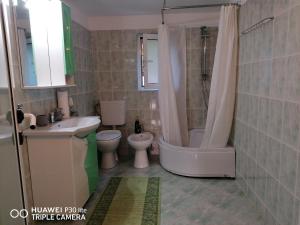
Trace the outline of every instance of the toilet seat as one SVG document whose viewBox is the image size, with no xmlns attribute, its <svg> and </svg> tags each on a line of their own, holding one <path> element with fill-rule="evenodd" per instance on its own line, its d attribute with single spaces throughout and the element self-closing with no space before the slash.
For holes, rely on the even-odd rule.
<svg viewBox="0 0 300 225">
<path fill-rule="evenodd" d="M 120 138 L 121 136 L 121 132 L 118 130 L 105 130 L 98 132 L 96 135 L 96 140 L 99 141 L 109 141 Z"/>
</svg>

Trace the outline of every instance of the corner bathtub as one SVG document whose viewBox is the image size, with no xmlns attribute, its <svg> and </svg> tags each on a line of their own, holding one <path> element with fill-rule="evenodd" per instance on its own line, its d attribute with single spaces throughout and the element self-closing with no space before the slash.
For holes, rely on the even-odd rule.
<svg viewBox="0 0 300 225">
<path fill-rule="evenodd" d="M 208 149 L 203 149 L 196 146 L 200 146 L 203 137 L 204 131 L 203 129 L 194 129 L 189 132 L 190 140 L 189 147 L 185 147 L 175 146 L 168 143 L 164 141 L 162 137 L 160 139 L 160 162 L 163 168 L 173 173 L 185 176 L 198 177 L 224 177 L 235 178 L 235 149 L 231 147 Z"/>
</svg>

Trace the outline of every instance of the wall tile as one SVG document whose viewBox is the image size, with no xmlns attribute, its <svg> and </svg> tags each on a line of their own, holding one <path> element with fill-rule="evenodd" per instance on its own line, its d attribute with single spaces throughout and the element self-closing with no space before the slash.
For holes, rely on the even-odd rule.
<svg viewBox="0 0 300 225">
<path fill-rule="evenodd" d="M 276 16 L 282 14 L 289 6 L 289 2 L 294 0 L 274 0 L 274 15 Z"/>
<path fill-rule="evenodd" d="M 250 65 L 251 64 L 246 64 L 244 65 L 243 66 L 243 72 L 244 72 L 242 77 L 241 78 L 241 91 L 244 92 L 248 93 L 250 89 L 250 83 L 251 69 L 252 69 Z"/>
<path fill-rule="evenodd" d="M 300 221 L 300 201 L 299 199 L 295 199 L 294 208 L 293 223 L 293 224 L 298 225 L 299 225 Z"/>
<path fill-rule="evenodd" d="M 201 57 L 199 53 L 199 50 L 194 50 L 194 49 L 190 51 L 190 68 L 193 69 L 200 69 L 201 65 Z"/>
<path fill-rule="evenodd" d="M 96 32 L 91 32 L 91 44 L 94 48 L 95 49 L 99 51 L 109 51 L 110 49 L 110 35 L 111 37 L 110 31 L 98 31 Z"/>
<path fill-rule="evenodd" d="M 198 28 L 191 28 L 190 39 L 191 37 L 191 44 L 190 48 L 193 49 L 200 49 L 201 47 L 201 30 Z"/>
<path fill-rule="evenodd" d="M 258 128 L 262 131 L 266 132 L 268 131 L 270 112 L 269 114 L 270 108 L 270 100 L 266 98 L 260 98 L 259 103 L 259 108 L 258 113 L 259 111 L 258 118 Z"/>
<path fill-rule="evenodd" d="M 118 91 L 113 91 L 113 100 L 118 100 L 116 101 L 122 100 L 126 100 L 127 96 L 126 98 L 126 92 L 124 91 L 116 90 Z"/>
<path fill-rule="evenodd" d="M 261 18 L 265 18 L 268 17 L 273 16 L 274 8 L 274 0 L 263 0 L 265 1 L 260 1 L 261 6 L 260 7 L 261 14 Z"/>
<path fill-rule="evenodd" d="M 124 73 L 122 72 L 112 72 L 111 80 L 112 82 L 112 88 L 116 90 L 117 91 L 124 90 L 125 88 L 125 84 Z"/>
<path fill-rule="evenodd" d="M 261 36 L 258 38 L 259 56 L 260 59 L 268 59 L 272 57 L 272 53 L 273 47 L 272 49 L 273 33 L 273 22 L 274 21 L 270 22 L 261 27 L 261 30 L 259 27 L 258 31 Z M 260 2 L 264 2 L 266 1 L 262 1 Z M 266 0 L 268 1 L 270 0 Z"/>
<path fill-rule="evenodd" d="M 125 30 L 123 31 L 122 32 L 122 41 L 123 49 L 132 51 L 136 51 L 137 44 L 136 40 L 137 42 L 137 32 L 134 30 Z"/>
<path fill-rule="evenodd" d="M 98 82 L 97 83 L 101 88 L 102 91 L 109 90 L 111 90 L 113 85 L 112 83 L 112 79 L 111 72 L 99 72 L 97 73 L 96 74 L 96 78 Z"/>
<path fill-rule="evenodd" d="M 122 49 L 123 48 L 122 41 L 122 31 L 120 30 L 114 30 L 110 32 L 111 36 L 110 34 L 110 49 L 113 51 L 118 51 Z"/>
<path fill-rule="evenodd" d="M 124 72 L 124 80 L 126 81 L 125 83 L 125 87 L 128 91 L 132 91 L 137 90 L 137 71 L 128 71 Z"/>
<path fill-rule="evenodd" d="M 255 202 L 258 210 L 263 211 L 264 224 L 293 225 L 299 225 L 299 171 L 300 105 L 299 101 L 300 67 L 299 55 L 300 51 L 300 16 L 300 2 L 295 0 L 275 0 L 267 1 L 249 0 L 240 8 L 240 27 L 247 27 L 270 14 L 272 10 L 275 17 L 274 23 L 269 23 L 241 37 L 240 42 L 240 54 L 236 112 L 234 122 L 234 133 L 233 137 L 237 153 L 237 170 L 239 178 L 238 182 L 248 198 Z M 253 167 L 256 171 L 253 176 Z"/>
<path fill-rule="evenodd" d="M 269 105 L 270 103 L 269 107 L 270 109 L 268 113 L 269 113 L 269 118 L 268 116 L 269 121 L 268 128 L 268 134 L 269 134 L 274 137 L 279 139 L 281 138 L 282 126 L 282 119 L 283 103 L 280 101 L 274 100 L 270 100 Z"/>
<path fill-rule="evenodd" d="M 112 64 L 113 63 L 109 60 L 110 56 L 110 53 L 108 52 L 96 51 L 93 57 L 95 57 L 94 60 L 96 63 L 96 65 L 94 65 L 95 70 L 98 71 L 110 71 Z"/>
<path fill-rule="evenodd" d="M 283 117 L 283 123 L 282 138 L 284 141 L 292 146 L 297 147 L 299 146 L 299 141 L 300 121 L 300 107 L 299 105 L 294 103 L 287 102 L 284 104 Z"/>
<path fill-rule="evenodd" d="M 277 221 L 276 220 L 273 216 L 273 214 L 272 214 L 267 210 L 265 210 L 264 219 L 265 217 L 264 225 L 278 225 Z"/>
<path fill-rule="evenodd" d="M 286 58 L 276 58 L 278 59 L 274 59 L 272 63 L 272 72 L 271 79 L 270 96 L 273 97 L 282 99 L 286 90 L 285 84 L 287 72 L 285 71 L 287 70 L 286 65 Z"/>
<path fill-rule="evenodd" d="M 300 5 L 298 6 L 297 6 L 290 11 L 289 22 L 288 41 L 287 45 L 288 49 L 288 54 L 292 54 L 300 51 L 300 26 L 299 22 L 300 18 Z"/>
<path fill-rule="evenodd" d="M 294 193 L 295 189 L 296 181 L 297 159 L 297 152 L 296 152 L 292 149 L 284 145 L 282 145 L 281 153 L 281 157 L 280 176 L 280 182 L 292 193 Z"/>
<path fill-rule="evenodd" d="M 293 225 L 294 203 L 294 199 L 292 195 L 282 186 L 280 186 L 279 189 L 279 195 L 278 200 L 280 203 L 279 205 L 278 203 L 278 208 L 277 213 L 279 222 L 282 224 L 289 224 Z"/>
<path fill-rule="evenodd" d="M 250 157 L 249 156 L 248 165 L 248 183 L 252 190 L 256 189 L 255 188 L 255 184 L 257 180 L 254 178 L 256 178 L 257 164 L 255 160 Z"/>
<path fill-rule="evenodd" d="M 137 55 L 136 51 L 125 51 L 123 54 L 124 60 L 123 64 L 124 63 L 123 67 L 124 65 L 124 70 L 127 71 L 132 71 L 137 69 Z"/>
<path fill-rule="evenodd" d="M 99 92 L 98 93 L 97 97 L 98 101 L 102 100 L 105 101 L 109 101 L 113 100 L 113 92 L 111 91 L 103 91 L 103 90 Z"/>
<path fill-rule="evenodd" d="M 255 191 L 262 200 L 265 201 L 266 195 L 266 188 L 267 174 L 263 168 L 259 166 L 257 166 L 256 176 L 255 187 Z"/>
<path fill-rule="evenodd" d="M 108 56 L 107 59 L 108 62 L 109 60 L 111 67 L 110 69 L 109 67 L 109 70 L 114 71 L 118 71 L 120 72 L 124 70 L 124 64 L 125 58 L 124 60 L 124 55 L 123 51 L 112 51 L 111 53 L 111 57 Z"/>
<path fill-rule="evenodd" d="M 259 81 L 260 77 L 259 72 L 259 65 L 261 64 L 255 63 L 251 64 L 249 64 L 250 69 L 251 67 L 250 78 L 250 93 L 255 94 L 257 94 L 259 89 Z"/>
<path fill-rule="evenodd" d="M 297 178 L 296 193 L 297 196 L 300 200 L 300 154 L 298 151 L 298 158 L 297 156 L 298 160 L 297 173 Z"/>
<path fill-rule="evenodd" d="M 288 14 L 287 12 L 275 18 L 274 25 L 274 32 L 273 51 L 273 56 L 277 57 L 280 56 L 284 56 L 286 53 L 287 38 L 288 30 Z"/>
<path fill-rule="evenodd" d="M 298 0 L 290 0 L 290 6 L 292 6 L 292 7 L 300 4 L 300 1 Z"/>
<path fill-rule="evenodd" d="M 270 61 L 262 61 L 264 62 L 260 63 L 259 83 L 258 85 L 259 89 L 258 91 L 260 95 L 265 96 L 269 96 L 270 90 L 270 83 L 272 72 L 272 62 Z"/>
<path fill-rule="evenodd" d="M 298 85 L 300 82 L 300 56 L 296 55 L 298 56 L 292 56 L 288 58 L 287 63 L 287 69 L 285 85 L 285 97 L 286 99 L 294 101 L 298 101 L 300 97 L 300 86 Z"/>
<path fill-rule="evenodd" d="M 276 215 L 279 202 L 278 201 L 278 196 L 279 184 L 276 179 L 275 180 L 272 176 L 268 176 L 267 178 L 266 193 L 266 202 L 267 206 L 272 213 Z"/>
</svg>

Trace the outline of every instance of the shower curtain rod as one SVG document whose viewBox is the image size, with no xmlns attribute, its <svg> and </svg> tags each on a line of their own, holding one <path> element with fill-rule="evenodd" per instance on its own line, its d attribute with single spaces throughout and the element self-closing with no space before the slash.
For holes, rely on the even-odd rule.
<svg viewBox="0 0 300 225">
<path fill-rule="evenodd" d="M 162 24 L 164 24 L 164 15 L 165 11 L 172 10 L 189 9 L 196 8 L 200 8 L 217 7 L 231 5 L 235 5 L 240 6 L 240 4 L 236 3 L 227 3 L 211 4 L 194 5 L 186 6 L 178 6 L 170 7 L 166 7 L 166 0 L 164 0 L 162 9 L 161 10 Z"/>
</svg>

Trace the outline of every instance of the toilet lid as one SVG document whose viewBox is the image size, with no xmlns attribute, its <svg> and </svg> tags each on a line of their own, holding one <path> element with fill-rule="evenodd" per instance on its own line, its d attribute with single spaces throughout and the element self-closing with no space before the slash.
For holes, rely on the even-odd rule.
<svg viewBox="0 0 300 225">
<path fill-rule="evenodd" d="M 97 133 L 96 138 L 99 141 L 107 141 L 119 138 L 121 137 L 121 132 L 118 130 L 103 130 L 105 131 L 101 131 Z"/>
</svg>

